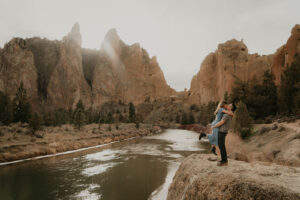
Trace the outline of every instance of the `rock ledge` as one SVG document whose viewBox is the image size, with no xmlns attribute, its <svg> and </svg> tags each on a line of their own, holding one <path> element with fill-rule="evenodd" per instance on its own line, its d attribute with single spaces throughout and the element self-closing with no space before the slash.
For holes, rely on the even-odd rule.
<svg viewBox="0 0 300 200">
<path fill-rule="evenodd" d="M 223 199 L 282 199 L 297 200 L 300 198 L 300 168 L 294 167 L 289 167 L 272 164 L 265 165 L 262 163 L 248 163 L 240 161 L 229 160 L 229 165 L 226 167 L 220 167 L 216 166 L 216 162 L 208 161 L 209 155 L 192 154 L 183 161 L 173 179 L 171 186 L 169 187 L 168 200 L 187 199 L 191 200 L 196 199 L 212 199 L 216 200 Z"/>
</svg>

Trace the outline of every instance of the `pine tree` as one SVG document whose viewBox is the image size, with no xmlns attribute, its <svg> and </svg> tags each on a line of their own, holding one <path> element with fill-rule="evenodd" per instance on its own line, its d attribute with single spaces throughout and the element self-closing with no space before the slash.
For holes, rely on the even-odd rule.
<svg viewBox="0 0 300 200">
<path fill-rule="evenodd" d="M 176 115 L 176 123 L 180 123 L 180 117 L 178 113 Z"/>
<path fill-rule="evenodd" d="M 278 109 L 277 108 L 277 88 L 274 82 L 274 77 L 270 70 L 268 70 L 264 72 L 262 84 L 258 81 L 255 79 L 251 80 L 249 84 L 249 88 L 246 100 L 245 101 L 246 104 L 251 116 L 255 118 L 253 119 L 263 118 L 270 115 L 275 115 Z"/>
<path fill-rule="evenodd" d="M 229 100 L 229 95 L 227 90 L 224 94 L 223 100 L 226 102 L 230 101 Z"/>
<path fill-rule="evenodd" d="M 34 113 L 30 119 L 29 122 L 29 127 L 32 129 L 33 133 L 36 131 L 41 129 L 41 120 L 40 116 L 36 113 Z"/>
<path fill-rule="evenodd" d="M 184 112 L 182 113 L 181 124 L 185 125 L 188 124 L 188 118 L 186 113 Z"/>
<path fill-rule="evenodd" d="M 189 124 L 194 124 L 195 122 L 194 116 L 193 112 L 190 112 L 189 115 Z"/>
<path fill-rule="evenodd" d="M 293 113 L 298 114 L 300 114 L 297 108 L 298 101 L 300 101 L 299 98 L 300 86 L 299 88 L 300 80 L 300 57 L 297 53 L 293 62 L 289 67 L 286 68 L 281 77 L 281 82 L 279 90 L 279 107 L 281 112 L 287 114 Z"/>
<path fill-rule="evenodd" d="M 107 116 L 106 117 L 105 123 L 106 123 L 110 124 L 114 122 L 112 114 L 112 112 L 108 112 Z"/>
<path fill-rule="evenodd" d="M 7 125 L 12 122 L 13 116 L 12 104 L 8 95 L 0 91 L 0 122 L 1 122 L 6 125 Z"/>
<path fill-rule="evenodd" d="M 252 124 L 252 119 L 247 109 L 246 104 L 241 101 L 240 101 L 237 106 L 237 110 L 235 112 L 234 116 L 232 120 L 231 127 L 233 132 L 239 134 L 241 138 L 245 139 L 251 132 Z"/>
<path fill-rule="evenodd" d="M 140 125 L 138 119 L 135 123 L 136 129 L 139 129 Z"/>
<path fill-rule="evenodd" d="M 134 122 L 135 120 L 135 107 L 133 103 L 131 101 L 129 104 L 129 117 L 131 122 Z"/>
<path fill-rule="evenodd" d="M 29 118 L 30 120 L 31 112 L 31 107 L 27 98 L 26 90 L 23 85 L 23 83 L 22 81 L 16 93 L 15 97 L 13 101 L 13 117 L 14 117 L 13 121 L 16 122 L 28 122 Z"/>
<path fill-rule="evenodd" d="M 80 131 L 82 124 L 83 126 L 85 118 L 84 113 L 84 106 L 82 102 L 82 100 L 79 100 L 76 106 L 76 108 L 74 112 L 74 123 L 75 127 L 79 129 Z"/>
<path fill-rule="evenodd" d="M 236 79 L 234 86 L 230 95 L 230 99 L 229 97 L 230 102 L 235 102 L 244 101 L 244 102 L 246 101 L 249 88 L 248 82 Z"/>
</svg>

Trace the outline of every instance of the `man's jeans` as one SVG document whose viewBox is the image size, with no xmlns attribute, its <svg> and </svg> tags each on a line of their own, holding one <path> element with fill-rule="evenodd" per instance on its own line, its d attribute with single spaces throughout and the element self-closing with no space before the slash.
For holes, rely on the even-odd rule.
<svg viewBox="0 0 300 200">
<path fill-rule="evenodd" d="M 225 144 L 225 138 L 227 134 L 228 133 L 220 132 L 219 130 L 218 139 L 218 144 L 221 154 L 221 162 L 227 162 L 227 154 Z"/>
</svg>

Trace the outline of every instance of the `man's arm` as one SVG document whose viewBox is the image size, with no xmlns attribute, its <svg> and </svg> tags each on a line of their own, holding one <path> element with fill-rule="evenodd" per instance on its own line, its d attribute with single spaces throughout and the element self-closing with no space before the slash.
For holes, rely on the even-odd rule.
<svg viewBox="0 0 300 200">
<path fill-rule="evenodd" d="M 232 116 L 233 116 L 233 112 L 231 111 L 225 110 L 225 108 L 222 112 L 225 114 Z"/>
<path fill-rule="evenodd" d="M 222 119 L 222 120 L 217 123 L 216 125 L 212 126 L 212 129 L 217 128 L 221 126 L 226 122 Z"/>
</svg>

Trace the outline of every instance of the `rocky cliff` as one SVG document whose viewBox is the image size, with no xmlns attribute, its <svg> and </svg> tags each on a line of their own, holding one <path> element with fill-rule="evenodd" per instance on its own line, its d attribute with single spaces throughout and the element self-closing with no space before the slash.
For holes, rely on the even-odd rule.
<svg viewBox="0 0 300 200">
<path fill-rule="evenodd" d="M 234 39 L 219 45 L 217 50 L 213 53 L 210 53 L 204 60 L 201 65 L 200 70 L 197 75 L 194 76 L 191 83 L 190 92 L 189 102 L 194 103 L 206 103 L 211 100 L 214 101 L 218 101 L 224 95 L 225 91 L 231 92 L 232 86 L 234 85 L 235 81 L 239 79 L 245 81 L 249 80 L 255 76 L 259 79 L 263 74 L 264 70 L 271 70 L 273 59 L 272 55 L 265 56 L 261 56 L 257 54 L 249 54 L 247 47 L 242 41 L 238 41 Z"/>
<path fill-rule="evenodd" d="M 284 68 L 291 64 L 296 53 L 300 53 L 300 25 L 296 25 L 292 30 L 292 34 L 285 45 L 278 49 L 275 54 L 267 55 L 249 54 L 247 46 L 245 45 L 243 41 L 238 41 L 234 39 L 226 42 L 219 45 L 216 51 L 208 55 L 201 64 L 199 72 L 192 78 L 189 94 L 189 103 L 206 103 L 209 101 L 217 101 L 221 99 L 226 91 L 230 93 L 233 86 L 236 80 L 240 80 L 247 81 L 255 77 L 259 80 L 262 76 L 265 70 L 271 70 L 275 76 L 276 85 L 280 83 L 280 77 Z"/>
<path fill-rule="evenodd" d="M 170 200 L 179 200 L 186 199 L 190 200 L 203 199 L 211 200 L 234 199 L 246 200 L 251 199 L 278 199 L 295 200 L 300 198 L 300 182 L 299 168 L 283 166 L 273 164 L 253 163 L 248 163 L 241 161 L 229 160 L 229 165 L 225 167 L 217 167 L 216 162 L 208 161 L 209 156 L 207 155 L 192 154 L 183 161 L 176 173 L 170 186 L 167 199 Z"/>
<path fill-rule="evenodd" d="M 275 80 L 276 84 L 279 84 L 280 82 L 281 75 L 285 68 L 291 64 L 293 60 L 296 53 L 300 55 L 300 25 L 298 24 L 293 27 L 293 28 L 291 32 L 291 35 L 287 41 L 286 44 L 279 48 L 274 55 L 274 59 L 272 67 L 272 72 L 273 72 L 275 76 Z"/>
<path fill-rule="evenodd" d="M 96 107 L 109 100 L 126 102 L 124 103 L 133 102 L 139 104 L 147 100 L 153 100 L 171 96 L 175 91 L 168 86 L 165 80 L 163 73 L 160 68 L 155 57 L 150 58 L 145 49 L 141 48 L 139 44 L 134 44 L 130 46 L 126 45 L 119 37 L 116 30 L 112 29 L 107 34 L 104 40 L 99 53 L 98 60 L 95 64 L 93 76 L 91 77 L 91 81 L 93 97 L 93 105 Z"/>
<path fill-rule="evenodd" d="M 5 46 L 0 52 L 0 91 L 3 91 L 12 96 L 16 93 L 17 89 L 21 82 L 23 82 L 24 86 L 27 90 L 27 93 L 32 99 L 37 97 L 37 73 L 36 69 L 34 65 L 34 57 L 31 51 L 26 49 L 26 41 L 19 38 L 15 38 L 8 42 Z"/>
<path fill-rule="evenodd" d="M 35 104 L 47 104 L 49 108 L 74 108 L 79 100 L 82 100 L 86 108 L 92 107 L 96 108 L 108 101 L 121 101 L 125 103 L 132 102 L 136 104 L 149 100 L 153 100 L 169 96 L 176 92 L 167 85 L 167 84 L 155 57 L 150 58 L 146 51 L 137 44 L 129 46 L 122 41 L 117 34 L 116 30 L 112 29 L 107 33 L 100 50 L 81 49 L 81 37 L 79 24 L 75 24 L 69 34 L 59 41 L 52 41 L 36 37 L 27 39 L 15 38 L 6 44 L 3 49 L 0 49 L 0 91 L 3 91 L 13 96 L 22 81 L 32 103 Z"/>
</svg>

